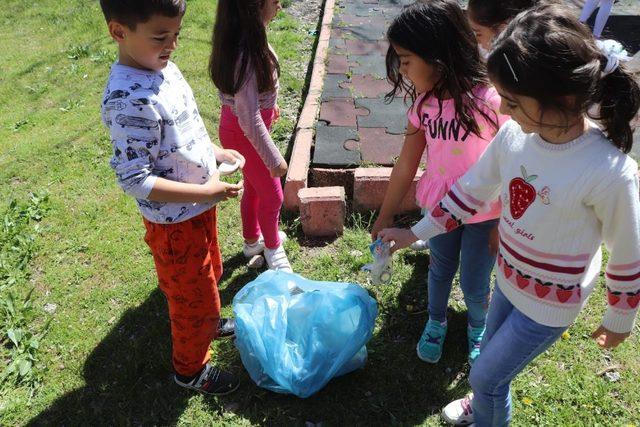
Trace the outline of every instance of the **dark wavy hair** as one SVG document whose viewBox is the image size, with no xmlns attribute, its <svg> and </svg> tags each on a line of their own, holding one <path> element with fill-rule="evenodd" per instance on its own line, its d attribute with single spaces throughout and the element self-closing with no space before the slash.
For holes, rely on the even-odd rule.
<svg viewBox="0 0 640 427">
<path fill-rule="evenodd" d="M 577 20 L 571 10 L 557 4 L 545 4 L 519 15 L 510 23 L 494 43 L 488 62 L 490 78 L 510 93 L 530 97 L 538 101 L 543 112 L 553 110 L 567 115 L 585 114 L 601 123 L 609 139 L 624 153 L 629 153 L 633 143 L 633 132 L 630 123 L 640 109 L 640 87 L 622 63 L 611 74 L 602 74 L 608 60 L 597 46 L 589 28 Z M 587 113 L 593 105 L 599 105 L 599 112 L 592 114 Z M 575 98 L 575 102 L 567 102 L 567 97 Z"/>
<path fill-rule="evenodd" d="M 480 136 L 479 126 L 474 117 L 477 112 L 497 130 L 498 126 L 496 113 L 493 118 L 486 112 L 488 105 L 485 100 L 478 98 L 472 91 L 479 85 L 489 85 L 485 67 L 479 55 L 475 38 L 462 9 L 455 0 L 424 0 L 407 7 L 393 20 L 387 31 L 387 38 L 390 43 L 386 56 L 387 77 L 394 88 L 384 97 L 389 102 L 402 92 L 414 102 L 418 96 L 412 83 L 404 79 L 400 72 L 400 61 L 393 45 L 401 47 L 420 57 L 427 63 L 437 68 L 441 77 L 430 92 L 426 94 L 416 108 L 419 112 L 426 99 L 432 96 L 438 100 L 439 114 L 442 110 L 442 101 L 448 94 L 454 101 L 456 119 L 463 128 Z"/>
<path fill-rule="evenodd" d="M 504 23 L 507 23 L 522 11 L 532 8 L 543 0 L 469 0 L 467 11 L 470 18 L 475 22 L 485 27 L 495 28 Z"/>
<path fill-rule="evenodd" d="M 274 69 L 280 75 L 280 69 L 278 61 L 273 52 L 269 49 L 265 27 L 262 21 L 261 11 L 266 0 L 219 0 L 212 38 L 212 50 L 209 62 L 209 74 L 215 86 L 223 93 L 233 95 L 238 92 L 249 76 L 246 75 L 249 63 L 255 72 L 259 91 L 263 92 L 275 89 Z"/>
<path fill-rule="evenodd" d="M 138 23 L 144 23 L 148 21 L 152 15 L 157 14 L 168 17 L 183 16 L 186 10 L 186 0 L 100 0 L 100 6 L 107 22 L 116 21 L 134 30 Z"/>
</svg>

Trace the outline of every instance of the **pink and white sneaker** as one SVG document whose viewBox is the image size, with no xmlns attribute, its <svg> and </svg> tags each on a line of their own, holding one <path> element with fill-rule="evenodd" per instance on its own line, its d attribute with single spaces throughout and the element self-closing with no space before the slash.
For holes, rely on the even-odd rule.
<svg viewBox="0 0 640 427">
<path fill-rule="evenodd" d="M 456 400 L 446 405 L 441 414 L 442 419 L 446 422 L 458 426 L 471 426 L 475 422 L 471 405 L 471 401 L 473 398 L 473 394 L 470 394 L 464 398 Z"/>
</svg>

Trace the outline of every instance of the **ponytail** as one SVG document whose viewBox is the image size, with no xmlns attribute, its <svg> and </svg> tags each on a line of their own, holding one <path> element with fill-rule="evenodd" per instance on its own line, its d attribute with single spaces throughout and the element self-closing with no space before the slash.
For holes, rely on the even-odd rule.
<svg viewBox="0 0 640 427">
<path fill-rule="evenodd" d="M 609 139 L 623 152 L 627 153 L 631 150 L 633 142 L 633 130 L 630 124 L 640 109 L 640 87 L 631 74 L 627 71 L 623 65 L 619 65 L 614 71 L 602 77 L 599 82 L 598 98 L 593 101 L 600 103 L 600 111 L 597 118 L 601 123 Z"/>
<path fill-rule="evenodd" d="M 640 87 L 624 64 L 628 57 L 623 47 L 614 40 L 595 41 L 588 27 L 577 20 L 568 9 L 558 4 L 545 3 L 515 17 L 494 43 L 487 65 L 492 80 L 497 81 L 508 92 L 533 98 L 538 102 L 543 110 L 557 110 L 569 115 L 587 115 L 600 123 L 609 139 L 623 152 L 627 153 L 631 150 L 633 142 L 633 132 L 630 124 L 640 108 Z M 592 113 L 593 107 L 598 107 L 600 112 Z M 574 101 L 567 104 L 567 97 L 571 97 Z"/>
</svg>

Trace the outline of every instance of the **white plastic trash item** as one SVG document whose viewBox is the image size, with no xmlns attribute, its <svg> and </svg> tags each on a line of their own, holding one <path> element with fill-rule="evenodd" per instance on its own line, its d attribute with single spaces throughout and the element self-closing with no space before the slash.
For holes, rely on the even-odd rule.
<svg viewBox="0 0 640 427">
<path fill-rule="evenodd" d="M 218 170 L 221 176 L 228 175 L 229 175 L 237 171 L 240 165 L 240 160 L 236 158 L 236 161 L 232 163 L 230 162 L 225 161 L 219 164 L 218 166 Z"/>
<path fill-rule="evenodd" d="M 372 283 L 376 285 L 378 284 L 387 283 L 391 280 L 392 274 L 392 257 L 390 251 L 390 243 L 383 243 L 382 240 L 378 239 L 370 245 L 370 250 L 373 256 L 374 262 L 363 267 L 363 270 L 371 272 Z"/>
</svg>

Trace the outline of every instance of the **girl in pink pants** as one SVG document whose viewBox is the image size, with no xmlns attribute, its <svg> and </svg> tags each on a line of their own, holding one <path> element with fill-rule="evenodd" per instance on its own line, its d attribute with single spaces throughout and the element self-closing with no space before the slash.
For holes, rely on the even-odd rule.
<svg viewBox="0 0 640 427">
<path fill-rule="evenodd" d="M 278 91 L 279 63 L 275 53 L 267 42 L 266 27 L 275 16 L 280 8 L 279 0 L 219 0 L 213 36 L 213 47 L 209 67 L 210 75 L 219 92 L 222 105 L 219 132 L 221 146 L 228 148 L 233 147 L 245 157 L 246 161 L 243 171 L 245 188 L 241 203 L 241 213 L 245 243 L 243 249 L 244 256 L 250 257 L 263 252 L 269 269 L 292 272 L 291 267 L 283 247 L 284 233 L 278 231 L 279 215 L 283 200 L 283 194 L 280 179 L 287 172 L 287 164 L 270 135 L 271 123 L 278 118 L 277 95 Z"/>
</svg>

